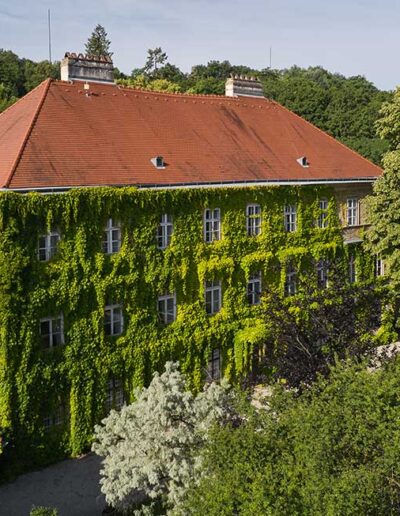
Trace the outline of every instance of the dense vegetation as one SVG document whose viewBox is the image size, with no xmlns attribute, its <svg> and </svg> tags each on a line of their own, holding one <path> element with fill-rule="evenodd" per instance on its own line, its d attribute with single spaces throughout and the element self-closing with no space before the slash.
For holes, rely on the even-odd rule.
<svg viewBox="0 0 400 516">
<path fill-rule="evenodd" d="M 199 485 L 194 484 L 179 514 L 196 515 L 200 506 L 208 516 L 261 514 L 274 516 L 297 515 L 396 515 L 400 510 L 400 428 L 398 423 L 400 415 L 400 364 L 399 360 L 378 371 L 370 372 L 362 365 L 341 365 L 332 371 L 329 379 L 322 378 L 299 397 L 295 392 L 277 391 L 268 401 L 268 410 L 249 410 L 247 416 L 238 428 L 231 425 L 216 428 L 204 454 L 202 479 Z"/>
<path fill-rule="evenodd" d="M 223 95 L 225 91 L 225 82 L 231 73 L 256 76 L 262 81 L 266 97 L 275 100 L 298 114 L 376 163 L 380 164 L 383 153 L 388 149 L 387 141 L 376 136 L 375 124 L 383 102 L 391 99 L 391 93 L 378 90 L 374 85 L 362 76 L 346 77 L 337 73 L 331 73 L 321 67 L 311 67 L 305 70 L 294 65 L 291 69 L 277 70 L 266 69 L 257 70 L 244 66 L 233 65 L 227 61 L 211 61 L 206 65 L 194 65 L 190 73 L 184 73 L 176 66 L 168 62 L 168 55 L 159 48 L 149 49 L 144 66 L 127 75 L 115 69 L 115 78 L 125 86 L 162 91 L 198 94 L 214 94 Z M 59 78 L 59 63 L 44 61 L 36 63 L 27 59 L 20 58 L 11 51 L 0 50 L 0 112 L 48 77 Z M 86 45 L 86 52 L 95 55 L 100 53 L 112 56 L 110 49 L 110 42 L 103 27 L 97 25 Z"/>
</svg>

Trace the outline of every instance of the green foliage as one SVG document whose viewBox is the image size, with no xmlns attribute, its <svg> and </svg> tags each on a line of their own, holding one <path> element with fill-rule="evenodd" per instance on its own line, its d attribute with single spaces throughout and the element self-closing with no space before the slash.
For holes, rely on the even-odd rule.
<svg viewBox="0 0 400 516">
<path fill-rule="evenodd" d="M 24 59 L 22 61 L 24 81 L 24 88 L 26 92 L 31 90 L 40 84 L 40 83 L 49 78 L 56 79 L 60 79 L 60 63 L 57 61 L 51 63 L 47 60 L 36 63 L 30 60 Z"/>
<path fill-rule="evenodd" d="M 9 96 L 6 91 L 6 87 L 1 83 L 0 84 L 0 113 L 6 109 L 10 106 L 15 102 L 16 102 L 17 98 L 13 96 Z"/>
<path fill-rule="evenodd" d="M 346 257 L 332 190 L 316 186 L 303 187 L 279 187 L 173 190 L 138 190 L 134 188 L 107 188 L 77 189 L 55 195 L 0 192 L 0 425 L 9 430 L 14 447 L 2 455 L 37 464 L 69 454 L 79 454 L 90 446 L 94 424 L 105 416 L 104 408 L 108 378 L 113 377 L 122 381 L 128 401 L 133 399 L 135 388 L 148 384 L 154 371 L 161 370 L 167 360 L 178 360 L 191 388 L 196 392 L 203 385 L 208 358 L 212 349 L 220 347 L 225 377 L 234 382 L 252 364 L 248 356 L 254 346 L 264 343 L 262 306 L 248 306 L 246 295 L 248 274 L 261 270 L 265 284 L 283 292 L 283 277 L 279 266 L 292 256 L 300 266 L 320 257 Z M 61 311 L 64 316 L 65 345 L 46 351 L 42 350 L 39 332 L 39 319 L 50 315 L 57 316 Z M 120 337 L 104 336 L 104 308 L 110 298 L 123 305 L 126 330 Z M 209 244 L 203 242 L 203 210 L 207 207 L 220 207 L 222 216 L 222 240 Z M 57 227 L 62 236 L 57 255 L 47 263 L 37 262 L 38 235 Z M 104 255 L 101 248 L 104 226 L 109 217 L 120 221 L 122 229 L 122 248 L 116 255 Z M 204 307 L 204 279 L 222 280 L 223 304 L 221 311 L 214 316 L 207 316 Z M 160 324 L 157 311 L 157 296 L 175 290 L 177 298 L 177 319 L 167 326 Z M 170 246 L 163 251 L 156 248 L 156 232 L 162 213 L 170 213 L 174 221 L 174 232 Z M 256 237 L 248 237 L 246 230 L 246 205 L 255 202 L 261 204 L 263 220 L 262 233 Z M 283 208 L 287 202 L 298 202 L 298 231 L 286 234 L 283 224 Z M 43 427 L 43 417 L 57 409 L 61 402 L 65 408 L 65 423 L 47 433 Z M 323 230 L 316 228 L 314 222 L 318 212 L 318 200 L 321 196 L 329 199 L 330 227 Z M 247 332 L 251 326 L 260 327 L 260 331 Z M 308 276 L 310 270 L 306 266 L 301 274 Z M 354 253 L 363 256 L 359 247 Z"/>
<path fill-rule="evenodd" d="M 386 139 L 390 144 L 390 150 L 400 150 L 400 86 L 394 94 L 393 98 L 391 101 L 383 103 L 380 113 L 381 117 L 376 124 L 379 136 L 383 139 Z"/>
<path fill-rule="evenodd" d="M 107 37 L 107 33 L 102 25 L 97 24 L 90 37 L 85 45 L 85 50 L 86 54 L 91 56 L 98 57 L 103 57 L 103 56 L 111 58 L 113 54 L 110 50 L 111 41 Z"/>
<path fill-rule="evenodd" d="M 389 141 L 391 150 L 385 156 L 383 161 L 384 173 L 375 183 L 373 193 L 368 200 L 369 218 L 371 226 L 367 234 L 367 246 L 370 251 L 381 254 L 386 264 L 386 269 L 396 290 L 400 282 L 400 240 L 399 221 L 398 217 L 400 206 L 400 88 L 395 94 L 392 102 L 384 104 L 381 111 L 382 116 L 377 123 L 378 130 L 381 137 Z"/>
<path fill-rule="evenodd" d="M 261 514 L 277 516 L 325 514 L 329 516 L 358 514 L 397 515 L 400 509 L 400 433 L 398 422 L 400 415 L 400 364 L 398 362 L 371 374 L 363 365 L 339 366 L 334 369 L 328 379 L 321 378 L 312 388 L 299 397 L 292 393 L 276 391 L 268 401 L 267 409 L 250 413 L 239 428 L 229 427 L 216 428 L 204 453 L 203 478 L 189 493 L 179 514 L 196 515 L 200 506 L 206 515 Z"/>
<path fill-rule="evenodd" d="M 40 506 L 36 506 L 38 507 L 33 507 L 30 512 L 30 516 L 58 516 L 58 512 L 57 509 L 53 508 L 46 507 Z"/>
<path fill-rule="evenodd" d="M 117 83 L 123 85 L 121 86 L 137 89 L 145 89 L 151 91 L 156 91 L 168 93 L 176 93 L 180 92 L 180 86 L 166 79 L 156 79 L 151 81 L 146 75 L 141 74 L 136 76 L 133 78 L 122 79 L 117 81 Z"/>
<path fill-rule="evenodd" d="M 148 54 L 145 66 L 144 66 L 143 70 L 146 75 L 152 76 L 156 75 L 159 68 L 164 65 L 168 58 L 167 54 L 162 51 L 161 47 L 156 47 L 158 48 L 148 50 Z"/>
<path fill-rule="evenodd" d="M 135 391 L 135 401 L 129 406 L 124 406 L 120 412 L 113 411 L 103 422 L 101 426 L 96 426 L 93 450 L 102 457 L 101 484 L 108 503 L 119 510 L 126 511 L 132 508 L 141 499 L 162 500 L 164 507 L 172 507 L 180 502 L 189 486 L 196 482 L 200 465 L 199 460 L 200 451 L 204 445 L 210 428 L 215 423 L 226 423 L 232 420 L 232 397 L 226 384 L 212 383 L 196 396 L 187 391 L 185 379 L 178 369 L 178 365 L 168 361 L 162 375 L 155 374 L 148 388 Z"/>
</svg>

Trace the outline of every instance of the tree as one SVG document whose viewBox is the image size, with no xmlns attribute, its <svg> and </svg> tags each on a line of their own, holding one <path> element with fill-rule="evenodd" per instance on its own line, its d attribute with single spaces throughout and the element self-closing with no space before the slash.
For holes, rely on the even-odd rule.
<svg viewBox="0 0 400 516">
<path fill-rule="evenodd" d="M 155 374 L 149 387 L 136 392 L 134 404 L 122 408 L 121 412 L 112 411 L 101 426 L 96 426 L 93 450 L 99 455 L 104 457 L 101 484 L 108 503 L 121 510 L 127 510 L 139 502 L 152 501 L 162 501 L 165 506 L 171 507 L 178 503 L 186 489 L 197 477 L 199 451 L 205 442 L 209 428 L 214 423 L 231 419 L 233 415 L 231 408 L 231 395 L 226 385 L 212 384 L 202 392 L 196 396 L 187 391 L 184 377 L 178 370 L 178 365 L 170 362 L 166 364 L 164 374 Z"/>
<path fill-rule="evenodd" d="M 157 47 L 154 49 L 149 49 L 147 58 L 146 63 L 143 70 L 145 74 L 150 75 L 148 76 L 153 76 L 157 74 L 157 70 L 167 61 L 168 57 L 166 53 L 162 51 L 161 47 Z"/>
<path fill-rule="evenodd" d="M 16 54 L 8 50 L 0 49 L 0 82 L 4 85 L 6 94 L 15 97 L 22 96 L 25 92 L 23 85 L 23 75 L 20 60 Z"/>
<path fill-rule="evenodd" d="M 16 97 L 7 95 L 6 88 L 1 82 L 0 85 L 0 113 L 6 109 L 14 103 L 17 99 Z"/>
<path fill-rule="evenodd" d="M 129 88 L 140 89 L 169 93 L 177 93 L 181 91 L 179 85 L 165 79 L 160 79 L 150 80 L 147 76 L 143 75 L 139 75 L 134 78 L 125 79 L 117 80 L 117 83 Z"/>
<path fill-rule="evenodd" d="M 59 79 L 60 77 L 60 62 L 50 62 L 46 60 L 37 63 L 27 59 L 23 59 L 21 62 L 24 78 L 24 88 L 26 91 L 30 91 L 37 86 L 42 82 L 48 78 Z"/>
<path fill-rule="evenodd" d="M 261 514 L 277 516 L 310 514 L 347 515 L 357 514 L 396 515 L 400 510 L 400 428 L 398 424 L 400 416 L 400 364 L 398 360 L 375 372 L 369 372 L 364 365 L 341 364 L 335 367 L 328 378 L 321 377 L 313 387 L 299 396 L 278 388 L 268 400 L 268 410 L 252 411 L 237 428 L 228 425 L 216 428 L 211 434 L 204 451 L 199 483 L 188 491 L 177 514 L 188 516 L 201 513 L 210 516 Z"/>
<path fill-rule="evenodd" d="M 110 51 L 110 47 L 111 41 L 107 37 L 107 33 L 102 25 L 97 24 L 85 46 L 85 51 L 87 55 L 93 56 L 98 58 L 104 56 L 110 58 L 112 58 L 113 53 Z"/>
<path fill-rule="evenodd" d="M 386 265 L 386 272 L 392 281 L 394 293 L 400 284 L 400 238 L 399 221 L 400 199 L 400 87 L 395 93 L 392 101 L 383 104 L 381 111 L 382 116 L 377 123 L 378 134 L 389 142 L 390 150 L 385 156 L 383 161 L 384 173 L 374 184 L 373 195 L 368 198 L 369 218 L 371 225 L 367 235 L 367 246 L 371 252 L 381 255 Z"/>
<path fill-rule="evenodd" d="M 274 290 L 267 291 L 263 301 L 265 323 L 267 328 L 267 336 L 266 348 L 274 350 L 265 355 L 261 362 L 261 369 L 272 371 L 276 379 L 284 379 L 290 387 L 300 388 L 304 385 L 310 385 L 319 374 L 327 374 L 331 365 L 339 358 L 364 356 L 374 347 L 374 333 L 380 325 L 380 308 L 382 292 L 370 283 L 350 284 L 342 279 L 346 274 L 342 264 L 333 261 L 324 263 L 329 271 L 329 288 L 316 288 L 315 283 L 309 275 L 298 286 L 298 292 L 296 296 L 283 297 Z M 254 380 L 257 384 L 260 380 L 256 373 Z"/>
</svg>

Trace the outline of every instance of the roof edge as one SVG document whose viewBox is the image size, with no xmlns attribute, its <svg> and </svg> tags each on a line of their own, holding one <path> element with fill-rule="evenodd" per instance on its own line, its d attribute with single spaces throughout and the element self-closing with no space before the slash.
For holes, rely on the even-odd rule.
<svg viewBox="0 0 400 516">
<path fill-rule="evenodd" d="M 21 158 L 31 133 L 38 117 L 47 95 L 52 79 L 49 78 L 42 82 L 35 88 L 29 93 L 31 93 L 37 89 L 44 85 L 43 93 L 34 112 L 33 116 L 26 133 L 21 146 L 15 160 L 12 166 L 7 180 L 4 187 L 8 188 L 12 180 Z M 25 96 L 20 99 L 21 100 L 27 97 Z M 12 108 L 16 103 L 9 107 Z"/>
<path fill-rule="evenodd" d="M 13 192 L 22 194 L 27 193 L 34 192 L 46 194 L 61 193 L 78 189 L 103 188 L 135 188 L 143 190 L 148 189 L 160 190 L 185 189 L 222 188 L 236 188 L 266 186 L 298 186 L 356 184 L 367 184 L 372 183 L 378 179 L 378 175 L 373 177 L 352 178 L 344 179 L 316 179 L 306 180 L 302 179 L 296 180 L 266 180 L 244 181 L 215 182 L 195 183 L 147 184 L 105 184 L 101 185 L 97 184 L 89 185 L 61 186 L 56 186 L 24 188 L 0 188 L 0 192 Z"/>
</svg>

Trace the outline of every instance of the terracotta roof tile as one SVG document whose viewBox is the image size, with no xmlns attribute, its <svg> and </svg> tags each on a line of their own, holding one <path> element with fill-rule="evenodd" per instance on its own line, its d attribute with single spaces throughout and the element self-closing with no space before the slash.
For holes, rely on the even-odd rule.
<svg viewBox="0 0 400 516">
<path fill-rule="evenodd" d="M 120 88 L 112 85 L 90 84 L 90 96 L 85 95 L 82 82 L 68 83 L 58 81 L 47 81 L 0 116 L 0 186 L 20 189 L 101 185 L 160 185 L 190 183 L 271 181 L 336 180 L 368 178 L 373 179 L 381 174 L 382 170 L 304 120 L 273 101 L 256 98 L 233 98 L 214 96 L 167 94 Z M 158 155 L 164 156 L 166 169 L 156 169 L 150 160 Z M 296 160 L 305 155 L 310 163 L 309 168 L 303 168 Z"/>
</svg>

